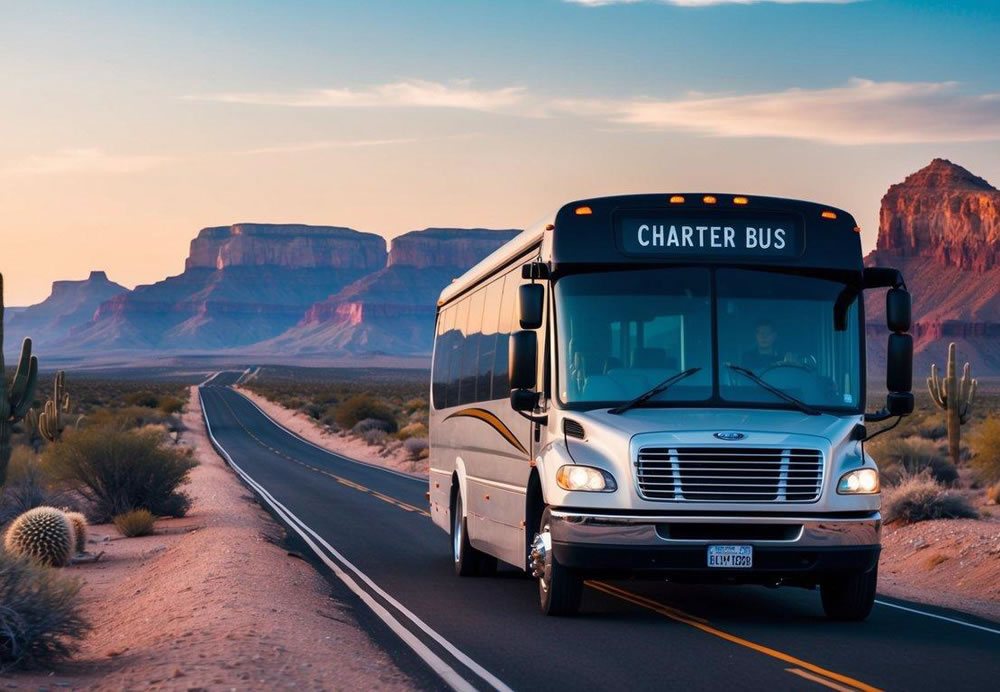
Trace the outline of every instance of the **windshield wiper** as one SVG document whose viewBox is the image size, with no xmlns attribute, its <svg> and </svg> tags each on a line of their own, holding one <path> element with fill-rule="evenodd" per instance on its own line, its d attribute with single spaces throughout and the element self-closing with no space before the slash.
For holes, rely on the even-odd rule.
<svg viewBox="0 0 1000 692">
<path fill-rule="evenodd" d="M 692 375 L 702 369 L 699 367 L 693 367 L 677 373 L 654 387 L 648 391 L 629 401 L 616 407 L 609 409 L 609 413 L 619 415 L 632 408 L 640 405 L 657 395 L 663 392 L 677 382 Z"/>
<path fill-rule="evenodd" d="M 801 400 L 774 386 L 769 384 L 750 370 L 746 368 L 729 363 L 726 363 L 727 367 L 732 370 L 739 373 L 769 392 L 790 403 L 803 412 L 809 415 L 820 415 L 820 411 L 813 408 Z"/>
</svg>

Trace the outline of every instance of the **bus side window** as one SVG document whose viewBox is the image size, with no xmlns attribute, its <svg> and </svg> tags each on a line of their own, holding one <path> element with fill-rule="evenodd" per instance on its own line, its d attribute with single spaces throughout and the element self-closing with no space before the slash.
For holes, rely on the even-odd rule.
<svg viewBox="0 0 1000 692">
<path fill-rule="evenodd" d="M 485 289 L 479 288 L 466 299 L 469 305 L 467 326 L 461 360 L 459 402 L 462 405 L 473 403 L 478 400 L 476 390 L 480 343 L 482 339 L 481 324 L 482 326 Z"/>
<path fill-rule="evenodd" d="M 485 301 L 483 311 L 483 321 L 477 372 L 477 401 L 483 401 L 492 400 L 492 387 L 494 362 L 498 337 L 497 332 L 500 316 L 504 281 L 502 277 L 491 282 L 485 289 Z"/>
<path fill-rule="evenodd" d="M 454 322 L 454 308 L 448 307 L 439 312 L 434 351 L 432 396 L 434 408 L 439 410 L 446 407 L 446 396 L 449 374 L 449 362 L 452 336 L 450 332 L 451 328 L 449 324 Z"/>
<path fill-rule="evenodd" d="M 459 400 L 462 355 L 466 338 L 466 330 L 468 314 L 468 299 L 462 299 L 452 308 L 455 312 L 455 321 L 449 361 L 449 374 L 447 392 L 447 407 L 459 405 Z"/>
<path fill-rule="evenodd" d="M 505 277 L 496 345 L 493 375 L 492 399 L 501 399 L 509 396 L 510 390 L 508 375 L 508 347 L 511 333 L 520 327 L 515 327 L 515 317 L 517 290 L 521 282 L 520 275 L 520 265 L 513 270 L 507 273 Z"/>
</svg>

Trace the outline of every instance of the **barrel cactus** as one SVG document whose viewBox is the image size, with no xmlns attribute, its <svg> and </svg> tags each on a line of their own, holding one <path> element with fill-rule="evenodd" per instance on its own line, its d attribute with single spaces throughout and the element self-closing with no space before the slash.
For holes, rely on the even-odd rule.
<svg viewBox="0 0 1000 692">
<path fill-rule="evenodd" d="M 57 566 L 64 566 L 69 562 L 74 546 L 75 537 L 72 523 L 65 513 L 56 508 L 43 506 L 32 509 L 22 514 L 14 520 L 7 531 L 5 538 L 5 549 L 11 554 L 31 557 L 44 565 Z"/>
<path fill-rule="evenodd" d="M 88 523 L 84 514 L 80 512 L 66 512 L 66 516 L 70 521 L 73 527 L 74 537 L 74 549 L 76 554 L 81 554 L 86 552 L 87 536 Z"/>
</svg>

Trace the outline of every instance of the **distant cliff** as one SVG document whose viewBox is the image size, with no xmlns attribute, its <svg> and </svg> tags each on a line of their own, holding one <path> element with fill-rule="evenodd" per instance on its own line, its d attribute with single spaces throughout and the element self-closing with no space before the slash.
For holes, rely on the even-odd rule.
<svg viewBox="0 0 1000 692">
<path fill-rule="evenodd" d="M 383 237 L 342 227 L 266 224 L 237 224 L 203 229 L 193 241 L 184 273 L 115 297 L 101 304 L 90 323 L 72 330 L 58 345 L 68 350 L 99 347 L 109 349 L 205 350 L 231 348 L 272 338 L 300 320 L 310 305 L 338 291 L 353 281 L 386 265 L 386 246 Z"/>
<path fill-rule="evenodd" d="M 868 266 L 892 266 L 901 270 L 913 298 L 914 334 L 917 375 L 921 374 L 932 361 L 942 362 L 949 341 L 958 341 L 961 358 L 975 363 L 981 373 L 1000 374 L 1000 191 L 962 167 L 942 159 L 935 159 L 929 165 L 889 188 L 882 201 L 877 247 L 865 260 Z M 884 297 L 872 294 L 865 303 L 871 346 L 876 354 L 884 347 Z M 881 362 L 880 357 L 873 359 L 874 366 Z"/>
<path fill-rule="evenodd" d="M 427 354 L 431 351 L 437 297 L 448 283 L 519 233 L 515 230 L 465 229 L 449 228 L 413 231 L 393 239 L 386 267 L 349 285 L 335 295 L 310 307 L 299 323 L 275 339 L 259 346 L 268 350 L 304 353 L 364 353 Z"/>
<path fill-rule="evenodd" d="M 92 271 L 86 280 L 62 280 L 53 282 L 51 293 L 44 301 L 20 310 L 8 320 L 5 326 L 8 345 L 17 343 L 26 336 L 30 336 L 37 345 L 44 345 L 61 339 L 72 329 L 89 323 L 102 303 L 117 296 L 128 293 L 128 289 L 110 280 L 104 271 Z"/>
</svg>

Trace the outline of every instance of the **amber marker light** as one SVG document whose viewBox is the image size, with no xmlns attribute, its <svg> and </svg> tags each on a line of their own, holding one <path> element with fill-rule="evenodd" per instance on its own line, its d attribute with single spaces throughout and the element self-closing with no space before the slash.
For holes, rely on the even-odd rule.
<svg viewBox="0 0 1000 692">
<path fill-rule="evenodd" d="M 861 233 L 862 231 L 861 227 L 859 226 L 855 226 L 853 230 L 857 233 Z"/>
<path fill-rule="evenodd" d="M 582 207 L 577 207 L 575 211 L 576 215 L 590 215 L 593 213 L 591 208 L 588 206 L 580 206 Z"/>
<path fill-rule="evenodd" d="M 821 214 L 822 217 L 828 219 L 836 219 L 837 217 L 836 213 L 832 211 L 826 210 L 824 210 Z"/>
<path fill-rule="evenodd" d="M 717 202 L 717 198 L 711 195 L 707 195 L 703 197 L 703 203 L 708 204 L 714 204 Z"/>
<path fill-rule="evenodd" d="M 553 224 L 550 223 L 545 226 L 545 230 L 547 231 L 551 231 L 555 228 L 554 224 Z"/>
<path fill-rule="evenodd" d="M 733 203 L 737 205 L 748 205 L 748 198 L 739 196 L 733 198 Z"/>
<path fill-rule="evenodd" d="M 683 196 L 678 195 L 674 195 L 669 198 L 669 202 L 672 204 L 682 204 L 685 200 Z"/>
</svg>

